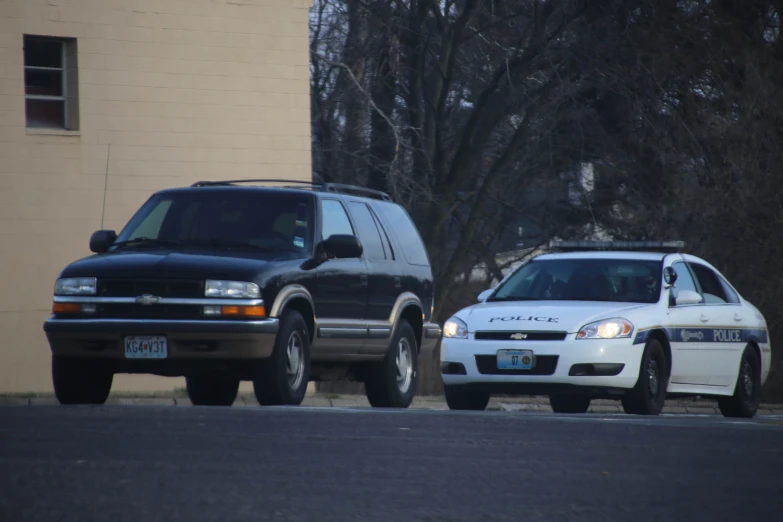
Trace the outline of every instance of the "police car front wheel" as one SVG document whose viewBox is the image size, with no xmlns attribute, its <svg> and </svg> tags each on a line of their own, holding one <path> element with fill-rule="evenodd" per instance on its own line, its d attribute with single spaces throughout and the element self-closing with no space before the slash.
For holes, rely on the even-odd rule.
<svg viewBox="0 0 783 522">
<path fill-rule="evenodd" d="M 625 393 L 621 401 L 625 413 L 640 415 L 657 415 L 662 411 L 665 400 L 668 381 L 668 364 L 662 344 L 655 338 L 648 340 L 641 358 L 639 375 L 636 385 Z"/>
<path fill-rule="evenodd" d="M 459 386 L 451 386 L 445 385 L 444 391 L 446 402 L 450 410 L 485 410 L 490 400 L 490 393 L 484 392 L 465 389 Z"/>
</svg>

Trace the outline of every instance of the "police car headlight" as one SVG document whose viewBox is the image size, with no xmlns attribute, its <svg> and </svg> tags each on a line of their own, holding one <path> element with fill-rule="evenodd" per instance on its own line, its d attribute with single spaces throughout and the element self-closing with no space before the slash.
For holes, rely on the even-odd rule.
<svg viewBox="0 0 783 522">
<path fill-rule="evenodd" d="M 584 326 L 578 331 L 576 339 L 602 339 L 629 338 L 633 330 L 633 326 L 629 321 L 619 318 L 594 322 Z"/>
<path fill-rule="evenodd" d="M 456 317 L 452 317 L 444 323 L 443 333 L 444 337 L 449 338 L 467 338 L 468 334 L 468 329 L 466 323 Z"/>
</svg>

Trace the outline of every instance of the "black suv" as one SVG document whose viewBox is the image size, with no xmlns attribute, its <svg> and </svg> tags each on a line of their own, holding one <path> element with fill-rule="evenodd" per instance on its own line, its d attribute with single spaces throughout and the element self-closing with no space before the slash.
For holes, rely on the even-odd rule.
<svg viewBox="0 0 783 522">
<path fill-rule="evenodd" d="M 200 182 L 188 187 L 163 190 L 153 194 L 120 232 L 97 230 L 90 239 L 92 255 L 66 266 L 55 284 L 52 315 L 43 325 L 52 353 L 52 379 L 59 403 L 103 403 L 109 395 L 114 373 L 140 373 L 186 377 L 188 395 L 194 405 L 232 405 L 241 381 L 252 381 L 257 401 L 263 405 L 301 404 L 309 381 L 344 379 L 364 382 L 370 404 L 377 407 L 409 407 L 417 388 L 417 354 L 432 351 L 442 332 L 431 320 L 434 297 L 433 276 L 424 245 L 408 213 L 384 193 L 347 185 L 305 183 L 280 187 L 280 180 Z"/>
</svg>

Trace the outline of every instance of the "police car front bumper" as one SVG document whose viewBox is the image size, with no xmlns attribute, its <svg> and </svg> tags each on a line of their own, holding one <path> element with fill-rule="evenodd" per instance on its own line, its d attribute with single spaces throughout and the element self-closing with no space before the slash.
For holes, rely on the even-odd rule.
<svg viewBox="0 0 783 522">
<path fill-rule="evenodd" d="M 445 385 L 472 385 L 498 393 L 521 394 L 545 394 L 571 391 L 601 394 L 610 389 L 622 390 L 631 388 L 637 383 L 643 344 L 634 345 L 632 339 L 602 340 L 576 340 L 572 333 L 562 341 L 536 341 L 514 342 L 446 338 L 442 340 L 440 357 L 442 378 Z M 498 367 L 497 351 L 507 349 L 533 351 L 533 367 L 529 369 L 508 370 Z"/>
</svg>

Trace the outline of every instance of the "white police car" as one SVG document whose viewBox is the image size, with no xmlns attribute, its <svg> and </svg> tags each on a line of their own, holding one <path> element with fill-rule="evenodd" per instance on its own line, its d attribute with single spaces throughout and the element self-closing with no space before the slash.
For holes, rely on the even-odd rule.
<svg viewBox="0 0 783 522">
<path fill-rule="evenodd" d="M 658 415 L 668 394 L 714 396 L 724 416 L 752 418 L 757 410 L 761 388 L 770 371 L 771 353 L 766 321 L 757 308 L 743 298 L 712 265 L 697 257 L 679 252 L 682 242 L 561 242 L 552 246 L 561 251 L 537 256 L 509 273 L 495 288 L 479 294 L 479 303 L 460 310 L 444 324 L 440 360 L 446 398 L 450 409 L 485 409 L 491 394 L 548 395 L 553 411 L 564 413 L 586 413 L 593 398 L 621 398 L 625 413 Z"/>
</svg>

